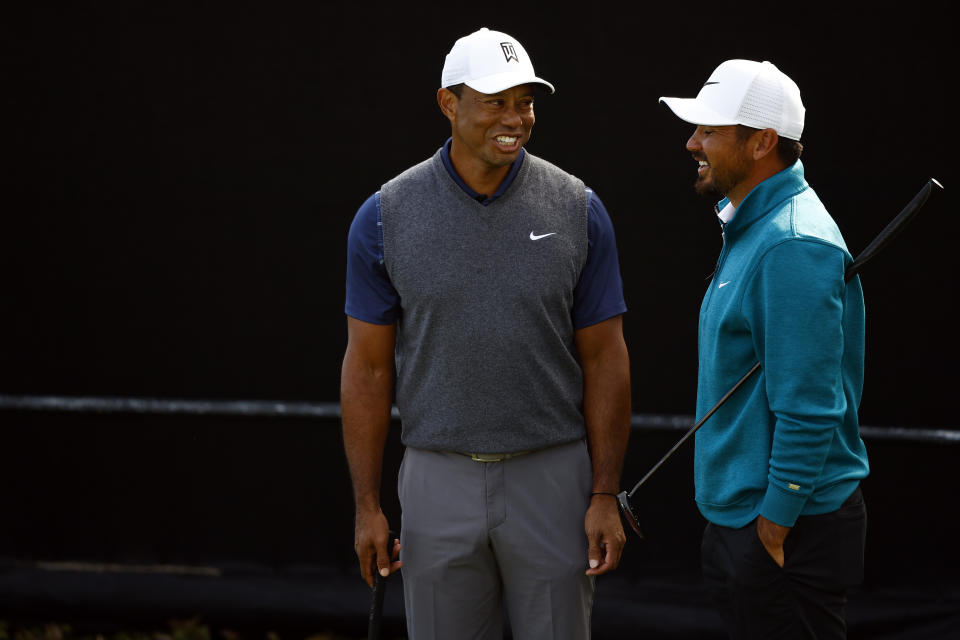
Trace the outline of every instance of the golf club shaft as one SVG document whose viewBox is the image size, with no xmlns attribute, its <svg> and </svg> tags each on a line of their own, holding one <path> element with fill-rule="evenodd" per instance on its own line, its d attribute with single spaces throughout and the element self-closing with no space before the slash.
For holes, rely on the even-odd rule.
<svg viewBox="0 0 960 640">
<path fill-rule="evenodd" d="M 680 447 L 692 436 L 713 413 L 719 409 L 725 401 L 743 385 L 760 367 L 760 363 L 758 361 L 734 386 L 730 388 L 718 402 L 691 428 L 672 447 L 643 477 L 633 488 L 627 495 L 632 498 L 634 494 L 675 452 Z"/>
<path fill-rule="evenodd" d="M 862 267 L 897 235 L 916 214 L 928 198 L 934 186 L 944 188 L 936 179 L 931 178 L 918 193 L 851 264 L 845 272 L 844 278 L 847 282 L 856 275 Z M 674 454 L 676 450 L 692 436 L 755 372 L 759 370 L 761 365 L 758 361 L 740 380 L 723 395 L 720 399 L 643 477 L 629 492 L 628 498 L 632 498 L 636 491 Z"/>
</svg>

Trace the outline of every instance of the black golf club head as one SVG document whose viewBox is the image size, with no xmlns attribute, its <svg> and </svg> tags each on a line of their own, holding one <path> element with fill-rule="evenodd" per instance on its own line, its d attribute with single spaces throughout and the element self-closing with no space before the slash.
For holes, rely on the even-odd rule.
<svg viewBox="0 0 960 640">
<path fill-rule="evenodd" d="M 629 500 L 629 496 L 626 490 L 625 490 L 616 495 L 622 515 L 632 530 L 642 539 L 644 538 L 640 525 L 639 520 Z"/>
</svg>

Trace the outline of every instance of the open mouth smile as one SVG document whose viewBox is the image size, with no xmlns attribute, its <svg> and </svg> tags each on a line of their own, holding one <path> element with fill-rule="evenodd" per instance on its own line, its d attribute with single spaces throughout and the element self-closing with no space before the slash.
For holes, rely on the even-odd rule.
<svg viewBox="0 0 960 640">
<path fill-rule="evenodd" d="M 515 151 L 519 146 L 520 136 L 514 135 L 498 135 L 494 137 L 494 141 L 501 150 L 507 152 Z"/>
</svg>

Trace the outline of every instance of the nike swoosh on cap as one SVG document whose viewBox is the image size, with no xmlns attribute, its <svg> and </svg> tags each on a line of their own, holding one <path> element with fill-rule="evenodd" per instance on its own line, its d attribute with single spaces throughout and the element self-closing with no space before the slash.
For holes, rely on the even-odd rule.
<svg viewBox="0 0 960 640">
<path fill-rule="evenodd" d="M 703 86 L 713 85 L 715 84 L 719 84 L 719 81 L 707 81 L 709 82 L 705 82 Z"/>
<path fill-rule="evenodd" d="M 718 288 L 721 288 L 725 286 L 731 282 L 732 281 L 725 281 L 718 284 Z"/>
</svg>

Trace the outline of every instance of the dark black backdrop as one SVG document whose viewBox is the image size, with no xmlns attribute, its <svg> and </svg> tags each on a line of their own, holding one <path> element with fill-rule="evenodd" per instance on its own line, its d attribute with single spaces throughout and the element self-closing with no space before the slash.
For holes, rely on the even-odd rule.
<svg viewBox="0 0 960 640">
<path fill-rule="evenodd" d="M 868 312 L 867 378 L 861 414 L 864 425 L 957 429 L 952 409 L 957 383 L 953 259 L 957 233 L 952 100 L 956 54 L 945 2 L 904 4 L 868 12 L 829 4 L 735 5 L 588 3 L 571 9 L 555 3 L 443 7 L 400 3 L 141 3 L 88 1 L 4 9 L 0 19 L 0 278 L 0 395 L 88 395 L 336 401 L 345 335 L 343 300 L 346 233 L 355 210 L 383 182 L 432 153 L 450 133 L 434 99 L 444 55 L 457 37 L 483 26 L 504 30 L 521 40 L 557 93 L 539 100 L 531 151 L 582 177 L 604 200 L 616 226 L 628 311 L 625 317 L 636 413 L 693 414 L 696 376 L 696 316 L 721 241 L 709 203 L 691 192 L 695 166 L 683 147 L 691 128 L 656 102 L 660 95 L 693 96 L 718 62 L 735 57 L 772 60 L 799 83 L 807 110 L 804 160 L 808 176 L 857 254 L 931 176 L 944 182 L 915 223 L 862 273 Z M 155 563 L 334 566 L 345 573 L 321 606 L 362 621 L 365 596 L 350 549 L 350 496 L 336 421 L 61 415 L 0 411 L 0 558 Z M 867 586 L 953 583 L 957 564 L 938 555 L 953 542 L 941 518 L 952 446 L 869 441 L 874 472 L 865 484 L 871 511 Z M 637 606 L 638 580 L 678 573 L 695 577 L 700 519 L 692 503 L 691 450 L 686 448 L 636 498 L 647 519 L 649 542 L 630 546 L 613 584 Z M 220 592 L 205 584 L 198 593 L 152 581 L 140 592 L 95 576 L 79 581 L 0 570 L 0 608 L 46 612 L 51 602 L 116 612 L 120 602 L 185 602 L 187 615 Z M 632 482 L 675 440 L 675 432 L 654 432 L 632 439 L 624 480 Z M 648 587 L 651 606 L 669 612 L 679 597 L 659 582 Z M 608 590 L 597 621 L 632 625 Z M 400 448 L 392 432 L 386 477 L 395 474 Z M 384 507 L 396 524 L 396 497 L 385 487 Z M 270 595 L 247 591 L 262 613 Z M 289 615 L 289 593 L 270 587 Z M 246 603 L 235 591 L 230 616 Z M 921 603 L 917 590 L 897 602 Z M 878 604 L 879 620 L 897 617 Z"/>
<path fill-rule="evenodd" d="M 631 354 L 636 412 L 692 413 L 695 375 L 695 326 L 699 301 L 721 242 L 708 202 L 691 193 L 694 165 L 682 146 L 691 129 L 656 101 L 660 95 L 693 95 L 716 64 L 732 56 L 772 60 L 799 83 L 808 112 L 804 136 L 807 177 L 833 213 L 856 254 L 932 175 L 947 186 L 902 238 L 862 275 L 868 308 L 868 360 L 862 422 L 879 425 L 958 426 L 949 410 L 958 342 L 949 310 L 955 287 L 949 262 L 958 227 L 953 211 L 949 91 L 955 54 L 941 3 L 912 4 L 884 14 L 806 5 L 759 10 L 682 4 L 624 11 L 620 4 L 593 3 L 576 9 L 516 3 L 444 10 L 406 3 L 130 3 L 84 2 L 19 9 L 3 17 L 3 179 L 0 265 L 4 279 L 0 343 L 0 392 L 12 394 L 78 394 L 336 400 L 345 329 L 342 307 L 346 234 L 354 211 L 382 182 L 434 151 L 449 133 L 434 99 L 444 54 L 457 37 L 484 25 L 512 33 L 531 51 L 538 73 L 557 85 L 557 94 L 540 100 L 531 151 L 582 177 L 604 200 L 616 226 L 628 306 L 625 328 Z"/>
</svg>

